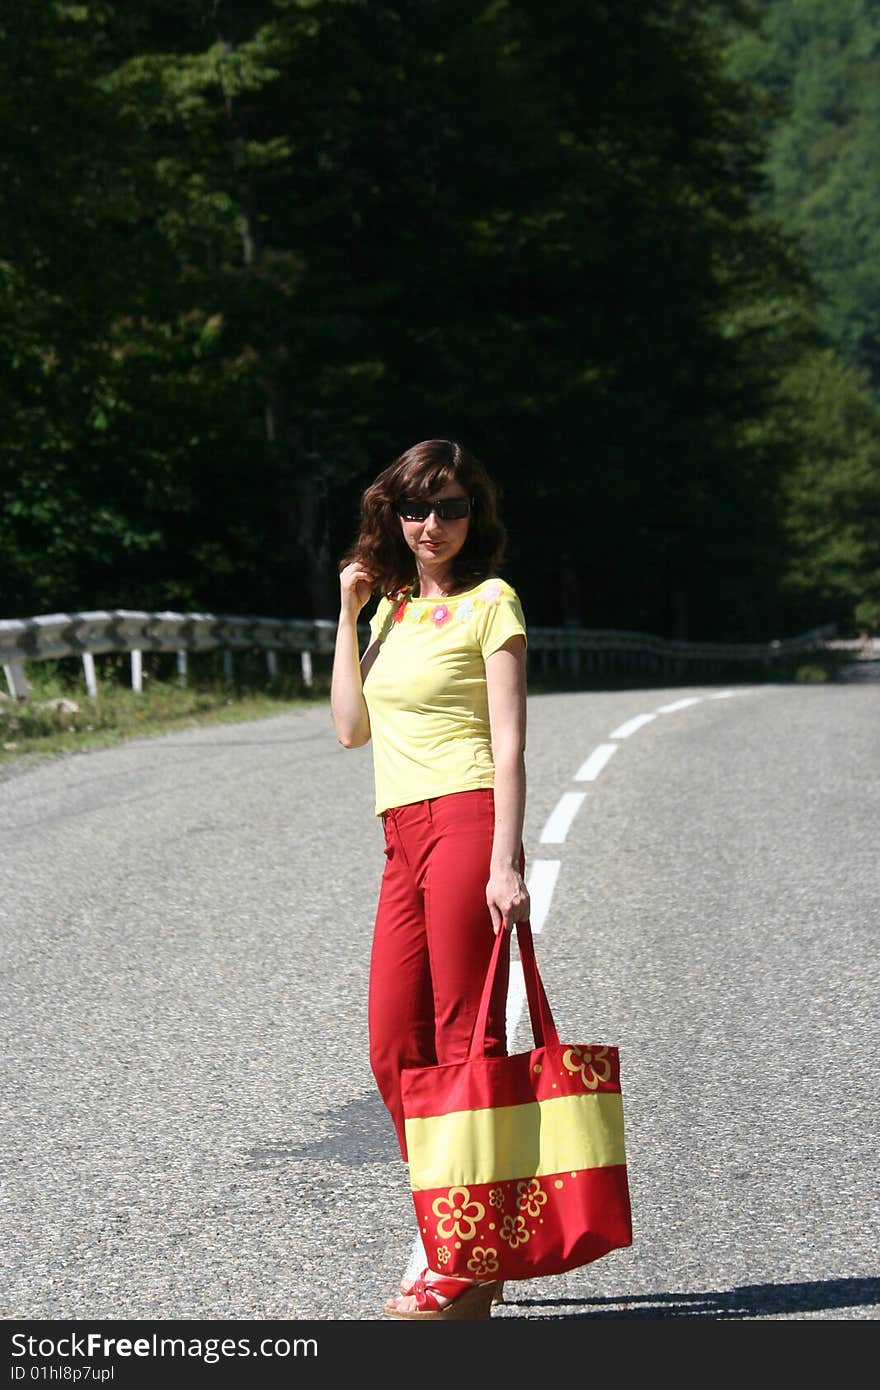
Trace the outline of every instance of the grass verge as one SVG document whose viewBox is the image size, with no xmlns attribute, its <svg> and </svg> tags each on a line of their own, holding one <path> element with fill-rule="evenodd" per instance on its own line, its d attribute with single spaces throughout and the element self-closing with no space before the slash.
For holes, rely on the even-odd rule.
<svg viewBox="0 0 880 1390">
<path fill-rule="evenodd" d="M 24 702 L 0 697 L 0 769 L 17 759 L 30 763 L 34 757 L 48 757 L 115 745 L 133 737 L 147 737 L 206 724 L 248 721 L 327 701 L 329 694 L 329 674 L 316 671 L 311 688 L 304 685 L 300 672 L 284 671 L 269 679 L 258 663 L 240 662 L 232 683 L 216 672 L 211 662 L 190 664 L 186 685 L 181 683 L 160 654 L 144 655 L 142 691 L 132 690 L 127 658 L 95 657 L 97 696 L 89 696 L 78 661 L 29 663 L 25 669 L 30 694 Z"/>
</svg>

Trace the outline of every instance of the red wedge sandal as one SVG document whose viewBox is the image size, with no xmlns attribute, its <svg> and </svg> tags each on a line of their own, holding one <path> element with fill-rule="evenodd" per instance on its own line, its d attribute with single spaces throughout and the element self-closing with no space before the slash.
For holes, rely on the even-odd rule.
<svg viewBox="0 0 880 1390">
<path fill-rule="evenodd" d="M 492 1306 L 496 1306 L 504 1303 L 504 1280 L 498 1280 L 491 1301 Z M 412 1293 L 412 1284 L 405 1279 L 401 1279 L 400 1284 L 400 1290 L 403 1295 L 406 1296 Z"/>
<path fill-rule="evenodd" d="M 402 1289 L 402 1296 L 389 1299 L 384 1306 L 386 1316 L 411 1320 L 484 1320 L 491 1317 L 491 1309 L 500 1281 L 479 1283 L 457 1277 L 440 1275 L 426 1269 L 411 1285 Z M 411 1301 L 408 1306 L 401 1306 L 404 1300 Z"/>
</svg>

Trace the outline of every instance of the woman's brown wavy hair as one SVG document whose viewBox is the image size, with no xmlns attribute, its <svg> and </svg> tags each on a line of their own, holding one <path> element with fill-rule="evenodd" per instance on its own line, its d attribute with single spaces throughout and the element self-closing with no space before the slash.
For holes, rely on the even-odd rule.
<svg viewBox="0 0 880 1390">
<path fill-rule="evenodd" d="M 340 562 L 339 569 L 357 559 L 373 577 L 374 592 L 391 596 L 415 583 L 417 575 L 414 555 L 405 542 L 395 504 L 403 498 L 430 498 L 451 481 L 460 484 L 472 501 L 467 540 L 452 564 L 456 588 L 469 587 L 496 573 L 506 551 L 507 532 L 498 515 L 498 490 L 483 464 L 459 443 L 435 438 L 415 444 L 386 467 L 362 494 L 360 528 L 357 537 Z"/>
</svg>

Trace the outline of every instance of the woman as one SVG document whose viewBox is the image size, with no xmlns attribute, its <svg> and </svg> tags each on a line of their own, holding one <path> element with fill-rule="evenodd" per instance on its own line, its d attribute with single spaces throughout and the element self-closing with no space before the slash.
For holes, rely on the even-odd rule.
<svg viewBox="0 0 880 1390">
<path fill-rule="evenodd" d="M 338 740 L 351 749 L 372 740 L 377 814 L 383 817 L 386 859 L 373 937 L 368 1008 L 371 1068 L 396 1130 L 403 1158 L 408 1157 L 399 1083 L 402 1069 L 465 1059 L 496 933 L 506 933 L 487 1030 L 487 1052 L 504 1056 L 510 926 L 530 916 L 522 847 L 525 789 L 526 631 L 518 596 L 497 574 L 507 536 L 497 514 L 497 490 L 480 462 L 453 440 L 427 440 L 413 446 L 382 471 L 362 496 L 360 533 L 340 567 L 341 600 L 331 687 L 331 709 Z M 384 1305 L 388 1316 L 415 1319 L 488 1317 L 497 1286 L 425 1270 Z M 359 657 L 357 617 L 376 591 L 381 597 L 370 623 L 370 643 Z"/>
</svg>

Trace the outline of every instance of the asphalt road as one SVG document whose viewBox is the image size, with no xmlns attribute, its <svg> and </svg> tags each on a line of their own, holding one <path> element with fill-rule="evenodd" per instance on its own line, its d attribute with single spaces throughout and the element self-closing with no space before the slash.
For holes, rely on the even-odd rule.
<svg viewBox="0 0 880 1390">
<path fill-rule="evenodd" d="M 0 1314 L 5 1319 L 376 1319 L 412 1253 L 414 1225 L 405 1172 L 368 1068 L 365 1005 L 371 922 L 383 859 L 372 801 L 370 750 L 341 750 L 322 707 L 248 724 L 196 730 L 33 766 L 0 784 L 3 1273 Z M 880 1216 L 876 1193 L 880 879 L 880 684 L 724 687 L 532 696 L 529 707 L 527 862 L 556 880 L 535 946 L 558 1027 L 566 1042 L 614 1042 L 620 1047 L 634 1224 L 634 1246 L 565 1276 L 511 1287 L 498 1319 L 874 1319 L 880 1308 Z M 563 836 L 541 841 L 561 797 L 582 794 Z M 593 780 L 577 780 L 586 759 L 602 744 L 615 749 Z M 524 1020 L 512 1038 L 516 1051 L 530 1045 Z"/>
</svg>

